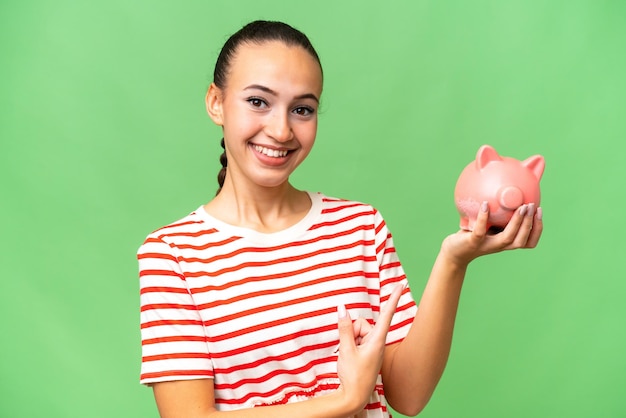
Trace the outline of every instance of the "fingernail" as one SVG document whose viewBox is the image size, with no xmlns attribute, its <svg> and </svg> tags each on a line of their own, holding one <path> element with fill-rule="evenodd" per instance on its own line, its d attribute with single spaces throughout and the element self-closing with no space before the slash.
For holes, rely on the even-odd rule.
<svg viewBox="0 0 626 418">
<path fill-rule="evenodd" d="M 339 319 L 345 318 L 346 316 L 346 307 L 343 305 L 339 305 L 337 308 L 338 315 Z"/>
<path fill-rule="evenodd" d="M 488 203 L 487 201 L 483 201 L 481 205 L 481 208 L 480 208 L 482 212 L 487 212 L 488 208 Z"/>
<path fill-rule="evenodd" d="M 527 216 L 532 217 L 534 216 L 535 212 L 535 204 L 533 203 L 529 203 L 528 206 Z"/>
<path fill-rule="evenodd" d="M 526 214 L 528 207 L 527 209 L 527 205 L 522 205 L 519 210 L 520 215 L 522 215 L 522 216 Z"/>
<path fill-rule="evenodd" d="M 538 220 L 542 220 L 543 214 L 542 208 L 538 206 L 536 214 L 536 219 Z"/>
</svg>

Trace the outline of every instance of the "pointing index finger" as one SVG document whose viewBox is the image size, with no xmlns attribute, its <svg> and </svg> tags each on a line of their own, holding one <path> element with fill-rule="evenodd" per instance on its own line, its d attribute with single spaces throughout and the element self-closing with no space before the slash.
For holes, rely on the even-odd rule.
<svg viewBox="0 0 626 418">
<path fill-rule="evenodd" d="M 397 307 L 398 302 L 406 286 L 407 285 L 402 284 L 398 284 L 394 289 L 381 312 L 372 332 L 380 333 L 381 332 L 386 334 L 390 326 L 392 319 Z"/>
</svg>

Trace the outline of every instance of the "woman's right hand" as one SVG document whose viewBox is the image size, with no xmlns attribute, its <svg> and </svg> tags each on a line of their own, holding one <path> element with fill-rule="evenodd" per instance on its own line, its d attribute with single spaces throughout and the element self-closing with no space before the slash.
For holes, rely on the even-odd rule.
<svg viewBox="0 0 626 418">
<path fill-rule="evenodd" d="M 376 323 L 373 327 L 363 320 L 354 324 L 344 306 L 338 307 L 339 352 L 337 368 L 341 385 L 338 390 L 342 395 L 348 407 L 356 413 L 364 408 L 374 389 L 382 364 L 386 343 L 386 337 L 400 297 L 405 286 L 398 285 L 390 296 Z"/>
</svg>

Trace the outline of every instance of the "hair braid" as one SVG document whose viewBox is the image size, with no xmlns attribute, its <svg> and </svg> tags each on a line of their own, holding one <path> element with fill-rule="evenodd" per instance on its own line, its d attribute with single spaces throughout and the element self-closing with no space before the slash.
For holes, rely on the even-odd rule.
<svg viewBox="0 0 626 418">
<path fill-rule="evenodd" d="M 219 186 L 218 191 L 217 189 L 216 196 L 220 192 L 224 184 L 225 176 L 226 178 L 227 163 L 227 159 L 225 147 L 225 142 L 223 137 L 221 140 L 221 146 L 224 150 L 224 151 L 220 156 L 220 162 L 222 166 L 222 167 L 218 174 L 217 178 Z"/>
</svg>

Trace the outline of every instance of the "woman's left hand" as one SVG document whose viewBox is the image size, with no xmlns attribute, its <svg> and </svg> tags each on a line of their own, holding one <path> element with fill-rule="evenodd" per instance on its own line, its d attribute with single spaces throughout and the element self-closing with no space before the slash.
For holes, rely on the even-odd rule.
<svg viewBox="0 0 626 418">
<path fill-rule="evenodd" d="M 518 208 L 504 230 L 496 234 L 489 234 L 487 228 L 488 206 L 483 204 L 476 221 L 473 231 L 460 231 L 447 237 L 442 244 L 442 252 L 452 262 L 461 267 L 465 267 L 474 259 L 483 255 L 519 248 L 533 248 L 537 245 L 543 231 L 542 210 L 531 203 Z"/>
</svg>

